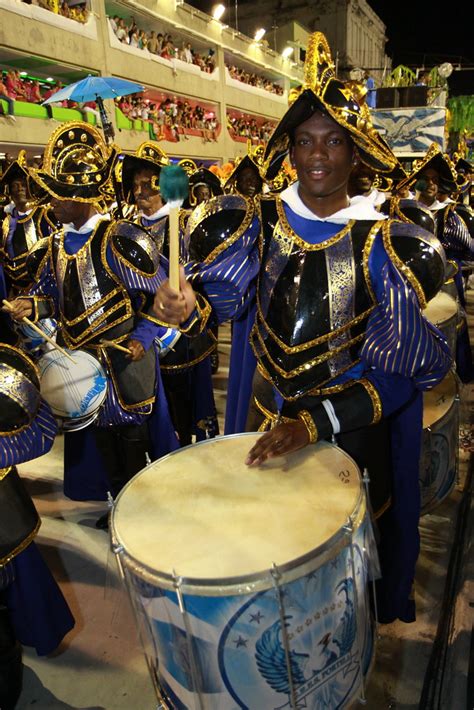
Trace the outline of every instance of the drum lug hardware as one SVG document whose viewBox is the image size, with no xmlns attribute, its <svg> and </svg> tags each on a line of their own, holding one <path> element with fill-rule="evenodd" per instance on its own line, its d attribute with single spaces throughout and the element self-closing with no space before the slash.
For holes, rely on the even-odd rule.
<svg viewBox="0 0 474 710">
<path fill-rule="evenodd" d="M 112 547 L 112 552 L 116 555 L 120 554 L 124 552 L 124 548 L 123 545 L 119 544 L 113 544 Z"/>
<path fill-rule="evenodd" d="M 354 530 L 353 519 L 349 517 L 346 524 L 343 528 L 347 533 L 350 539 L 349 543 L 350 555 L 350 562 L 353 582 L 354 596 L 354 605 L 355 609 L 359 609 L 356 568 L 354 554 L 354 545 L 353 541 L 354 537 Z M 358 702 L 364 706 L 367 702 L 365 694 L 364 672 L 362 658 L 361 630 L 358 618 L 356 617 L 357 651 L 360 680 L 360 695 L 358 698 Z"/>
<path fill-rule="evenodd" d="M 177 575 L 175 570 L 172 571 L 173 582 L 178 602 L 179 609 L 182 616 L 185 632 L 185 636 L 189 662 L 190 675 L 196 701 L 196 707 L 200 710 L 204 710 L 204 705 L 201 690 L 203 683 L 198 663 L 194 651 L 193 636 L 185 606 L 182 591 L 182 577 Z"/>
<path fill-rule="evenodd" d="M 279 614 L 280 618 L 281 636 L 284 648 L 286 665 L 290 695 L 290 702 L 292 710 L 298 710 L 295 689 L 294 685 L 289 642 L 286 619 L 285 616 L 281 589 L 279 584 L 281 580 L 282 576 L 278 568 L 273 562 L 270 570 L 277 598 Z"/>
</svg>

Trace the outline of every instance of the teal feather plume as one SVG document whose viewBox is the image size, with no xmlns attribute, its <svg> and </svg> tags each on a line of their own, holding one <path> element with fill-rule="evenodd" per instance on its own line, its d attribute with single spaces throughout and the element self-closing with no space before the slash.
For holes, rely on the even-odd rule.
<svg viewBox="0 0 474 710">
<path fill-rule="evenodd" d="M 161 168 L 159 182 L 160 191 L 163 199 L 167 202 L 175 203 L 184 201 L 188 195 L 189 185 L 188 175 L 182 167 L 178 165 L 169 165 Z"/>
</svg>

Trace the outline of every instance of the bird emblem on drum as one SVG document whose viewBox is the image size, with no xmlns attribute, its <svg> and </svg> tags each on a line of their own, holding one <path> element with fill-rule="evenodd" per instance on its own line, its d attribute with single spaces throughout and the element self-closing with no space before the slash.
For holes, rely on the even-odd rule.
<svg viewBox="0 0 474 710">
<path fill-rule="evenodd" d="M 326 631 L 316 644 L 316 652 L 311 654 L 298 652 L 294 649 L 289 650 L 288 659 L 282 642 L 281 621 L 277 620 L 265 631 L 257 642 L 255 656 L 258 669 L 264 679 L 275 692 L 286 694 L 291 701 L 291 685 L 292 683 L 298 708 L 336 708 L 344 701 L 348 689 L 341 686 L 338 677 L 342 666 L 352 667 L 352 657 L 357 634 L 356 617 L 354 603 L 354 583 L 352 578 L 345 578 L 335 588 L 336 595 L 343 595 L 344 610 L 333 631 Z M 291 616 L 285 616 L 285 628 L 290 628 Z M 291 683 L 288 674 L 288 661 L 291 675 Z"/>
</svg>

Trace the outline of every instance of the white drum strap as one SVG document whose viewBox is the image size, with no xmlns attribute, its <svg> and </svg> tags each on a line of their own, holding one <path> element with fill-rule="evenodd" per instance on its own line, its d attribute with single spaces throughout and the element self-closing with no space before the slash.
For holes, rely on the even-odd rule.
<svg viewBox="0 0 474 710">
<path fill-rule="evenodd" d="M 331 423 L 333 430 L 333 434 L 337 435 L 336 434 L 340 433 L 340 423 L 337 417 L 333 406 L 330 400 L 326 399 L 321 402 L 324 408 Z"/>
</svg>

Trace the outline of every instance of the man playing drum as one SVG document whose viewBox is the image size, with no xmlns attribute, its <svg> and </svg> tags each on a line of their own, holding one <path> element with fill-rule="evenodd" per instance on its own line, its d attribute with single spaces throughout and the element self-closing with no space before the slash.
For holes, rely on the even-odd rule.
<svg viewBox="0 0 474 710">
<path fill-rule="evenodd" d="M 234 317 L 249 289 L 257 282 L 257 314 L 249 341 L 258 361 L 253 390 L 254 398 L 247 425 L 250 430 L 276 425 L 259 439 L 246 458 L 249 466 L 331 437 L 369 473 L 371 502 L 380 537 L 379 549 L 382 573 L 378 592 L 379 619 L 385 623 L 398 619 L 411 622 L 416 617 L 412 589 L 419 546 L 419 459 L 422 424 L 422 391 L 440 382 L 452 363 L 445 338 L 423 318 L 420 308 L 438 291 L 444 280 L 445 254 L 438 240 L 415 225 L 387 219 L 364 200 L 350 201 L 347 191 L 350 172 L 360 160 L 379 172 L 389 172 L 397 165 L 394 155 L 374 129 L 359 87 L 336 80 L 328 43 L 321 33 L 312 35 L 306 56 L 305 81 L 269 142 L 266 152 L 268 178 L 279 168 L 288 150 L 299 179 L 276 197 L 261 198 L 259 212 L 244 198 L 223 214 L 218 197 L 192 214 L 189 225 L 190 239 L 201 243 L 200 263 L 189 264 L 182 272 L 179 295 L 163 283 L 155 296 L 154 309 L 161 322 L 176 325 L 195 314 L 207 318 L 206 304 L 212 305 L 211 323 Z"/>
<path fill-rule="evenodd" d="M 30 293 L 11 302 L 12 314 L 17 320 L 25 316 L 33 320 L 52 315 L 59 319 L 62 342 L 71 350 L 84 349 L 100 360 L 107 376 L 107 396 L 93 425 L 95 438 L 105 466 L 111 493 L 115 495 L 134 474 L 146 465 L 148 455 L 153 459 L 178 447 L 162 386 L 154 340 L 164 330 L 147 319 L 147 294 L 153 294 L 158 283 L 159 253 L 153 240 L 142 228 L 126 220 L 111 221 L 108 215 L 101 214 L 104 189 L 109 179 L 116 153 L 106 145 L 100 133 L 88 124 L 75 122 L 61 125 L 52 135 L 45 152 L 43 169 L 34 171 L 34 179 L 52 195 L 52 206 L 59 221 L 64 225 L 51 239 L 38 242 L 28 256 L 28 264 L 35 277 Z M 98 521 L 98 527 L 107 527 L 106 515 Z"/>
</svg>

